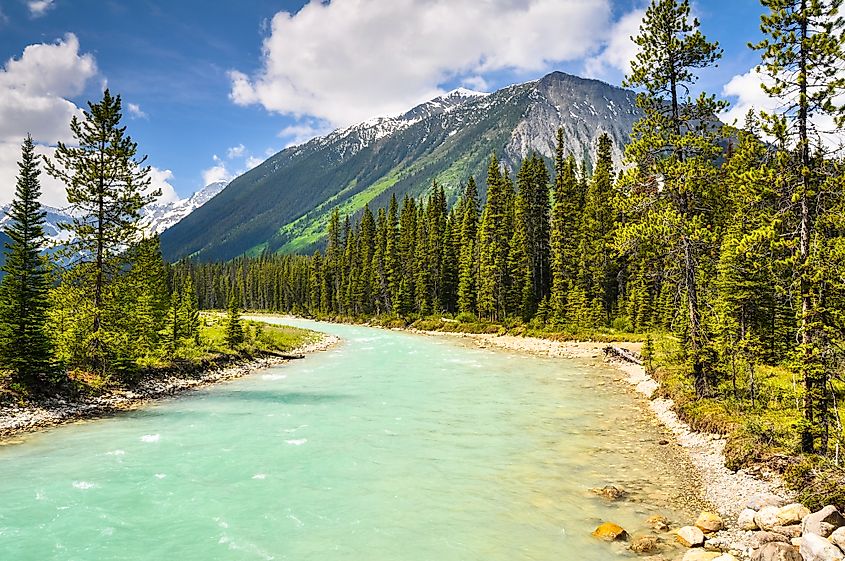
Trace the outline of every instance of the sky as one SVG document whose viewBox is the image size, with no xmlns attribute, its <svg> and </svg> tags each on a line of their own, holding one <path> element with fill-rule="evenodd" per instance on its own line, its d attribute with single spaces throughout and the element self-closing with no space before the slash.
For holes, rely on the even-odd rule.
<svg viewBox="0 0 845 561">
<path fill-rule="evenodd" d="M 68 122 L 87 102 L 100 100 L 104 86 L 122 97 L 126 128 L 151 166 L 154 184 L 163 190 L 163 201 L 186 197 L 210 182 L 231 179 L 286 147 L 375 116 L 397 114 L 458 86 L 484 91 L 536 79 L 555 69 L 620 85 L 635 49 L 629 35 L 636 33 L 647 3 L 641 0 L 354 0 L 292 1 L 242 0 L 235 2 L 180 0 L 0 0 L 0 204 L 12 199 L 21 141 L 30 132 L 43 154 L 50 155 L 58 141 L 72 142 Z M 750 106 L 765 105 L 754 70 L 759 58 L 746 44 L 758 40 L 761 8 L 757 0 L 694 0 L 693 9 L 707 38 L 719 41 L 725 53 L 718 67 L 702 73 L 698 86 L 733 103 L 728 119 L 744 114 Z M 43 203 L 60 207 L 66 204 L 62 186 L 42 173 Z"/>
</svg>

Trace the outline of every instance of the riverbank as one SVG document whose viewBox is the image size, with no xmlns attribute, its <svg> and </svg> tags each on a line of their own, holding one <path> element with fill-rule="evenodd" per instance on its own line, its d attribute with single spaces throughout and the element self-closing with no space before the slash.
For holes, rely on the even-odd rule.
<svg viewBox="0 0 845 561">
<path fill-rule="evenodd" d="M 332 347 L 339 342 L 339 338 L 325 334 L 317 340 L 308 342 L 285 353 L 260 352 L 253 356 L 239 355 L 224 355 L 196 363 L 157 370 L 152 375 L 144 377 L 134 384 L 110 388 L 100 395 L 74 397 L 60 396 L 44 398 L 34 402 L 0 404 L 0 444 L 19 443 L 26 434 L 73 422 L 109 416 L 142 407 L 150 402 L 174 396 L 184 392 L 239 378 L 262 369 L 274 367 Z"/>
</svg>

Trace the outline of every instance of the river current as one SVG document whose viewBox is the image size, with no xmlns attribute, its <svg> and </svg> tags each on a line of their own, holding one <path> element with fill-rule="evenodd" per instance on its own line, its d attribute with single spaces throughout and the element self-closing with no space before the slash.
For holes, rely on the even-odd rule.
<svg viewBox="0 0 845 561">
<path fill-rule="evenodd" d="M 0 447 L 0 558 L 4 561 L 170 561 L 313 560 L 317 561 L 600 560 L 635 557 L 622 546 L 598 541 L 589 534 L 603 520 L 613 520 L 635 533 L 649 514 L 662 514 L 673 520 L 686 520 L 690 514 L 675 506 L 685 486 L 686 471 L 668 459 L 661 433 L 635 396 L 615 382 L 621 375 L 595 361 L 538 358 L 518 353 L 476 348 L 445 337 L 429 337 L 386 330 L 285 319 L 276 320 L 339 335 L 343 343 L 327 351 L 111 418 L 69 425 L 28 437 L 24 443 Z M 630 491 L 629 501 L 607 502 L 587 490 L 612 483 Z"/>
</svg>

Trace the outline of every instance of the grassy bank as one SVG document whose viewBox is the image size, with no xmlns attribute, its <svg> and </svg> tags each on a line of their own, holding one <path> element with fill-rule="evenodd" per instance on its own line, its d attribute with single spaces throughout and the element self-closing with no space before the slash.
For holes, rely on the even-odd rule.
<svg viewBox="0 0 845 561">
<path fill-rule="evenodd" d="M 724 371 L 711 370 L 710 377 L 713 397 L 697 398 L 683 344 L 674 335 L 665 333 L 642 334 L 609 328 L 601 329 L 544 326 L 515 320 L 508 323 L 481 322 L 472 316 L 454 317 L 401 318 L 394 316 L 364 317 L 335 316 L 318 318 L 327 321 L 362 323 L 383 327 L 459 333 L 523 336 L 559 341 L 622 342 L 643 342 L 646 367 L 660 385 L 658 396 L 673 399 L 678 416 L 695 430 L 723 434 L 726 438 L 726 464 L 731 469 L 770 470 L 780 474 L 789 489 L 809 507 L 815 509 L 830 503 L 845 509 L 845 471 L 842 466 L 845 449 L 837 456 L 834 448 L 833 457 L 799 454 L 798 429 L 801 422 L 801 388 L 793 372 L 783 365 L 754 365 L 752 371 L 746 363 Z M 845 402 L 845 383 L 836 382 L 836 399 Z M 753 390 L 750 374 L 753 370 Z M 838 435 L 831 435 L 832 443 Z"/>
<path fill-rule="evenodd" d="M 284 355 L 296 349 L 320 340 L 322 335 L 313 331 L 294 327 L 273 325 L 255 321 L 242 321 L 245 338 L 244 342 L 235 348 L 226 346 L 224 319 L 222 315 L 214 313 L 203 313 L 198 341 L 189 341 L 170 356 L 148 357 L 135 364 L 128 365 L 122 374 L 107 376 L 95 372 L 80 370 L 70 370 L 52 386 L 53 390 L 47 397 L 63 396 L 71 398 L 100 395 L 116 389 L 130 389 L 146 380 L 176 376 L 197 376 L 208 370 L 263 357 Z M 0 372 L 0 404 L 10 401 L 20 403 L 43 397 L 30 395 L 21 388 L 9 383 L 7 378 Z"/>
</svg>

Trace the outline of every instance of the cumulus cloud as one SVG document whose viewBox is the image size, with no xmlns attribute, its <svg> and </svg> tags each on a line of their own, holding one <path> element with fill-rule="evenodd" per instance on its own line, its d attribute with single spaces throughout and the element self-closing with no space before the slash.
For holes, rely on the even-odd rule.
<svg viewBox="0 0 845 561">
<path fill-rule="evenodd" d="M 173 176 L 172 170 L 166 169 L 160 169 L 154 166 L 151 166 L 149 177 L 151 181 L 150 190 L 161 189 L 161 195 L 156 201 L 160 203 L 169 203 L 177 201 L 180 199 L 171 183 Z"/>
<path fill-rule="evenodd" d="M 722 95 L 732 102 L 730 107 L 721 117 L 724 122 L 731 124 L 743 125 L 748 112 L 753 111 L 758 114 L 761 110 L 770 113 L 781 111 L 783 107 L 782 101 L 770 96 L 762 89 L 762 84 L 771 84 L 771 79 L 759 72 L 756 67 L 743 74 L 733 76 L 729 82 L 723 86 Z M 827 146 L 833 148 L 839 148 L 845 140 L 845 135 L 836 127 L 833 118 L 819 114 L 813 120 L 818 129 L 824 133 L 822 139 Z M 845 94 L 841 94 L 836 101 L 837 105 L 845 104 Z M 841 73 L 845 78 L 845 69 L 841 69 Z"/>
<path fill-rule="evenodd" d="M 37 153 L 52 157 L 54 145 L 59 141 L 72 141 L 69 124 L 72 116 L 81 116 L 81 110 L 68 99 L 83 92 L 86 85 L 98 72 L 94 57 L 89 54 L 80 54 L 78 38 L 71 33 L 54 43 L 31 44 L 25 48 L 20 58 L 11 58 L 0 70 L 0 202 L 8 202 L 13 196 L 21 143 L 28 132 L 38 144 Z M 53 206 L 62 206 L 66 203 L 64 186 L 42 173 L 41 178 L 44 203 Z"/>
<path fill-rule="evenodd" d="M 202 171 L 203 185 L 209 185 L 209 184 L 223 181 L 227 182 L 232 180 L 236 176 L 229 171 L 224 163 L 220 163 Z"/>
<path fill-rule="evenodd" d="M 639 28 L 645 13 L 645 9 L 636 9 L 622 16 L 611 28 L 606 37 L 606 43 L 604 49 L 597 55 L 588 59 L 585 63 L 584 71 L 587 75 L 599 78 L 607 78 L 612 71 L 619 71 L 628 76 L 631 70 L 630 61 L 639 53 L 639 48 L 631 38 L 639 33 Z"/>
<path fill-rule="evenodd" d="M 50 9 L 54 6 L 54 0 L 27 0 L 26 4 L 32 17 L 39 17 L 44 15 Z"/>
<path fill-rule="evenodd" d="M 336 0 L 329 2 L 313 0 L 296 13 L 281 11 L 272 18 L 269 34 L 263 42 L 262 69 L 252 76 L 237 70 L 230 71 L 232 100 L 239 105 L 257 104 L 272 112 L 300 117 L 307 115 L 339 127 L 378 115 L 398 113 L 412 105 L 442 93 L 439 85 L 449 80 L 466 81 L 489 72 L 504 71 L 541 72 L 560 62 L 576 60 L 595 53 L 611 21 L 610 0 L 530 0 L 522 2 L 511 0 L 394 0 L 386 3 L 372 0 Z"/>
<path fill-rule="evenodd" d="M 285 141 L 285 148 L 305 143 L 315 137 L 324 135 L 330 132 L 332 128 L 330 124 L 325 122 L 313 123 L 305 122 L 301 122 L 284 127 L 277 136 Z"/>
<path fill-rule="evenodd" d="M 246 149 L 242 143 L 238 145 L 233 147 L 228 148 L 227 153 L 227 158 L 231 160 L 232 159 L 238 158 L 242 157 L 245 153 Z"/>
<path fill-rule="evenodd" d="M 145 119 L 149 116 L 141 109 L 140 105 L 131 102 L 127 104 L 127 109 L 130 117 L 138 119 Z"/>
</svg>

